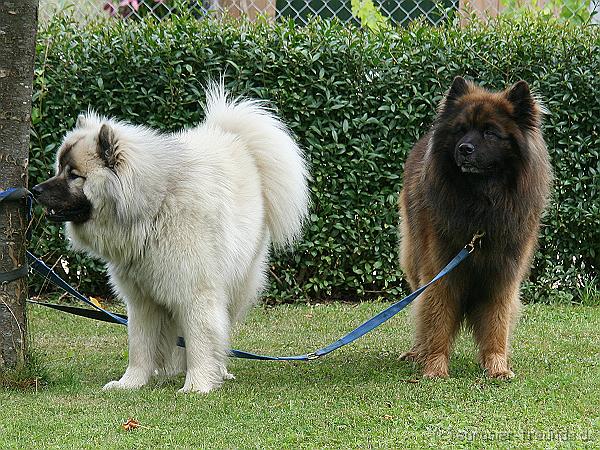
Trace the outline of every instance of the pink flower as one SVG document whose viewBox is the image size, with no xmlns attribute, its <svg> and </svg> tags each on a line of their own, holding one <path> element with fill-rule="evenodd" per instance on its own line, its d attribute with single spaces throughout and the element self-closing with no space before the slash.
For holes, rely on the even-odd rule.
<svg viewBox="0 0 600 450">
<path fill-rule="evenodd" d="M 122 6 L 126 6 L 130 5 L 135 11 L 138 11 L 139 7 L 139 3 L 138 0 L 121 0 L 119 5 Z"/>
</svg>

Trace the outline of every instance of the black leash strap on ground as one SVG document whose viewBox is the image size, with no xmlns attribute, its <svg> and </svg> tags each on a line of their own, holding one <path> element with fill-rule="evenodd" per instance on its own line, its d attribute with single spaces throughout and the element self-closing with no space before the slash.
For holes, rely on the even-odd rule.
<svg viewBox="0 0 600 450">
<path fill-rule="evenodd" d="M 39 304 L 80 316 L 92 318 L 103 318 L 101 320 L 112 323 L 127 325 L 127 321 L 126 316 L 105 310 L 90 300 L 71 286 L 56 273 L 52 268 L 48 266 L 40 259 L 28 251 L 27 257 L 31 265 L 32 270 L 69 294 L 93 308 L 92 312 L 88 309 L 72 307 L 56 307 L 52 304 L 40 303 Z"/>
<path fill-rule="evenodd" d="M 10 188 L 0 192 L 0 203 L 10 201 L 17 201 L 27 199 L 28 210 L 31 210 L 31 193 L 25 188 L 19 187 L 21 188 Z M 12 282 L 18 279 L 26 277 L 28 274 L 28 267 L 26 262 L 24 265 L 20 267 L 7 272 L 0 272 L 0 283 Z"/>
<path fill-rule="evenodd" d="M 121 322 L 118 321 L 111 316 L 108 316 L 105 312 L 93 309 L 83 308 L 65 305 L 42 302 L 31 300 L 27 300 L 28 303 L 43 306 L 64 312 L 74 315 L 110 323 L 120 324 Z M 127 316 L 123 314 L 113 312 L 111 313 L 125 320 L 127 319 Z"/>
</svg>

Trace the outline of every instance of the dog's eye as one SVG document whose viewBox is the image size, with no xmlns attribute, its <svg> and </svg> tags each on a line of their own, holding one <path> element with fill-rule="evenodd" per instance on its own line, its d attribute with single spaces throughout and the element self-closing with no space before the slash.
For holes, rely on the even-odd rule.
<svg viewBox="0 0 600 450">
<path fill-rule="evenodd" d="M 499 138 L 500 136 L 495 131 L 490 129 L 486 129 L 484 132 L 484 137 L 490 139 Z"/>
<path fill-rule="evenodd" d="M 67 176 L 70 181 L 76 180 L 79 179 L 84 179 L 86 178 L 72 171 L 69 171 Z"/>
</svg>

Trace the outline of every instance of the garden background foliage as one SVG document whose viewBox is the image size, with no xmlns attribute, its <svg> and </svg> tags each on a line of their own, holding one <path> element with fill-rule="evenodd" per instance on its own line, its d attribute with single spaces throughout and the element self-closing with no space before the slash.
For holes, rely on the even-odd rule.
<svg viewBox="0 0 600 450">
<path fill-rule="evenodd" d="M 268 299 L 275 302 L 339 299 L 356 301 L 379 297 L 393 300 L 406 291 L 397 262 L 397 196 L 401 187 L 403 165 L 407 152 L 431 124 L 438 103 L 455 75 L 462 75 L 495 90 L 521 79 L 528 80 L 548 108 L 544 129 L 556 176 L 553 200 L 547 212 L 529 282 L 523 288 L 527 300 L 577 301 L 577 294 L 596 287 L 600 256 L 600 76 L 600 28 L 557 23 L 525 16 L 515 19 L 503 19 L 489 26 L 476 23 L 461 27 L 457 22 L 438 27 L 415 22 L 407 28 L 383 29 L 376 33 L 331 21 L 316 20 L 304 28 L 291 23 L 257 24 L 203 20 L 185 16 L 156 21 L 104 21 L 83 26 L 64 18 L 57 18 L 39 33 L 30 161 L 30 185 L 51 175 L 54 155 L 64 133 L 73 126 L 78 113 L 91 107 L 100 113 L 170 131 L 202 121 L 203 85 L 224 73 L 226 85 L 235 94 L 266 99 L 289 126 L 306 151 L 312 167 L 312 209 L 303 239 L 294 252 L 273 255 Z M 108 294 L 102 264 L 68 251 L 60 227 L 47 222 L 36 209 L 32 249 L 89 294 Z M 40 279 L 32 287 L 44 289 Z"/>
</svg>

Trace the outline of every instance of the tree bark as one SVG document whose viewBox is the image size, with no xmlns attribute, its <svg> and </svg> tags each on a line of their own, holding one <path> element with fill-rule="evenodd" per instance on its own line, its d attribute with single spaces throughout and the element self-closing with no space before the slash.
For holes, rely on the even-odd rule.
<svg viewBox="0 0 600 450">
<path fill-rule="evenodd" d="M 12 187 L 27 187 L 27 173 L 32 92 L 38 0 L 0 0 L 0 191 Z M 0 283 L 0 370 L 20 368 L 25 362 L 27 354 L 25 304 L 27 293 L 26 277 L 13 281 Z M 26 200 L 0 203 L 0 272 L 8 272 L 25 265 L 26 233 L 28 222 Z"/>
</svg>

